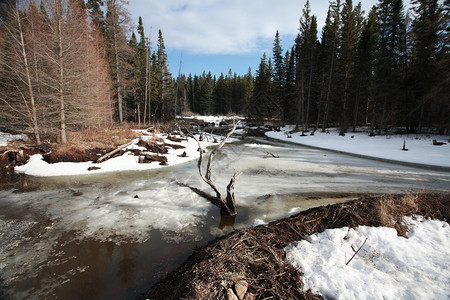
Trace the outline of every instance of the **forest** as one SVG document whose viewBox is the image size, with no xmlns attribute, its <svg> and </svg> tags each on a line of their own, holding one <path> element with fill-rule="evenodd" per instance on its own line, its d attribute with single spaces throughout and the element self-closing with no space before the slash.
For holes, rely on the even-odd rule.
<svg viewBox="0 0 450 300">
<path fill-rule="evenodd" d="M 142 128 L 154 122 L 169 122 L 184 114 L 241 114 L 258 123 L 269 121 L 285 124 L 295 124 L 298 131 L 323 130 L 331 126 L 339 127 L 342 133 L 353 130 L 358 126 L 369 126 L 371 136 L 393 127 L 400 127 L 411 133 L 432 129 L 441 134 L 447 134 L 450 127 L 449 74 L 449 20 L 450 0 L 411 0 L 411 9 L 406 10 L 402 0 L 381 0 L 368 12 L 362 11 L 361 4 L 354 4 L 352 0 L 332 0 L 321 33 L 308 0 L 299 15 L 299 32 L 290 49 L 282 49 L 279 32 L 275 33 L 272 53 L 264 53 L 257 70 L 240 75 L 225 70 L 218 78 L 206 70 L 201 74 L 170 74 L 168 66 L 166 49 L 161 29 L 155 43 L 145 34 L 142 18 L 136 25 L 131 23 L 126 0 L 1 0 L 0 6 L 0 127 L 7 129 L 25 130 L 32 135 L 37 145 L 45 139 L 66 143 L 67 132 L 90 127 L 106 127 L 130 122 Z"/>
</svg>

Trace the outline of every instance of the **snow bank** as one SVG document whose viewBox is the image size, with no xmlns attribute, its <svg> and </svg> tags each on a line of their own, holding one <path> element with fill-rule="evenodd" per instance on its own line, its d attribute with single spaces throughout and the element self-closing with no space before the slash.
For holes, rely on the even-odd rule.
<svg viewBox="0 0 450 300">
<path fill-rule="evenodd" d="M 126 171 L 139 171 L 157 169 L 186 162 L 193 159 L 198 159 L 199 155 L 198 150 L 198 143 L 193 139 L 189 137 L 187 141 L 179 142 L 174 142 L 166 139 L 160 134 L 155 136 L 163 138 L 166 143 L 181 145 L 186 148 L 174 149 L 169 147 L 168 154 L 165 154 L 168 160 L 167 166 L 163 166 L 156 162 L 143 164 L 139 162 L 139 158 L 130 152 L 126 152 L 124 155 L 110 159 L 101 163 L 87 162 L 80 163 L 68 162 L 63 162 L 51 164 L 44 161 L 42 155 L 33 155 L 25 165 L 16 167 L 15 171 L 19 173 L 24 173 L 28 175 L 44 177 L 49 176 L 83 175 L 88 174 L 96 174 L 109 172 Z M 130 151 L 139 148 L 137 145 L 139 139 L 135 139 L 131 145 L 125 149 Z M 201 142 L 204 147 L 212 144 L 211 142 Z M 101 169 L 88 171 L 89 167 L 96 167 Z M 142 136 L 141 138 L 145 140 L 151 138 L 151 136 Z M 186 151 L 187 157 L 179 157 Z"/>
<path fill-rule="evenodd" d="M 301 131 L 288 136 L 288 131 L 293 130 L 292 126 L 283 127 L 280 132 L 271 131 L 266 133 L 268 137 L 289 142 L 331 150 L 371 157 L 408 163 L 419 164 L 450 168 L 450 146 L 447 142 L 450 137 L 411 134 L 409 135 L 393 135 L 369 137 L 367 133 L 348 133 L 344 136 L 339 136 L 338 130 L 331 130 L 329 134 L 316 131 L 314 135 L 301 136 Z M 435 139 L 441 142 L 446 142 L 447 144 L 440 146 L 434 146 L 432 142 Z M 402 151 L 403 141 L 406 141 L 406 147 L 409 151 Z"/>
<path fill-rule="evenodd" d="M 302 278 L 305 291 L 309 289 L 330 299 L 448 299 L 450 295 L 450 266 L 448 258 L 450 257 L 450 226 L 446 222 L 434 220 L 425 220 L 420 217 L 413 218 L 409 217 L 403 220 L 409 227 L 408 238 L 399 237 L 394 229 L 383 227 L 378 228 L 362 226 L 355 229 L 344 228 L 327 230 L 321 233 L 311 235 L 309 241 L 302 241 L 290 245 L 285 249 L 287 253 L 286 262 L 293 265 L 304 274 Z M 351 261 L 346 265 L 353 255 L 364 242 L 367 237 L 366 243 Z"/>
<path fill-rule="evenodd" d="M 1 132 L 0 133 L 0 146 L 7 146 L 9 142 L 22 139 L 23 140 L 27 140 L 28 138 L 27 136 L 23 134 L 19 135 L 13 135 L 9 133 Z"/>
</svg>

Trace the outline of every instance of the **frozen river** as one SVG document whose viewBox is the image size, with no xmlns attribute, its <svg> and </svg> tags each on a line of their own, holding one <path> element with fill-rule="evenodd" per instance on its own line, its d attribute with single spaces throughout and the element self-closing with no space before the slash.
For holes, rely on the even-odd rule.
<svg viewBox="0 0 450 300">
<path fill-rule="evenodd" d="M 220 220 L 219 209 L 190 190 L 176 183 L 180 182 L 209 191 L 209 187 L 200 180 L 195 160 L 184 164 L 155 171 L 114 173 L 97 175 L 51 178 L 39 178 L 25 177 L 22 183 L 13 188 L 0 191 L 0 299 L 84 298 L 95 299 L 128 299 L 139 295 L 169 271 L 177 267 L 195 248 L 231 230 L 231 226 Z M 292 145 L 275 143 L 262 139 L 248 139 L 243 143 L 228 145 L 217 154 L 212 177 L 223 192 L 235 169 L 243 172 L 236 183 L 235 190 L 239 212 L 233 226 L 237 228 L 271 221 L 314 206 L 353 199 L 362 194 L 398 193 L 428 189 L 446 192 L 450 191 L 450 173 L 407 167 Z M 279 158 L 266 157 L 265 152 L 277 154 Z"/>
</svg>

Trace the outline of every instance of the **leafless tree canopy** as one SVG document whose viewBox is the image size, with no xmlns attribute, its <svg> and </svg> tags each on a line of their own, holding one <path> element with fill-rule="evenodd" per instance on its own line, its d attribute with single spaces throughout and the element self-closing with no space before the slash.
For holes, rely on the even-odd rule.
<svg viewBox="0 0 450 300">
<path fill-rule="evenodd" d="M 2 34 L 0 60 L 1 85 L 0 122 L 20 126 L 27 125 L 34 134 L 37 143 L 40 143 L 40 135 L 53 136 L 57 133 L 61 142 L 66 142 L 66 127 L 99 126 L 111 123 L 110 92 L 110 84 L 107 64 L 105 60 L 101 37 L 93 30 L 85 10 L 79 6 L 79 1 L 69 0 L 44 0 L 39 9 L 33 1 L 25 0 L 12 7 L 8 7 L 7 18 L 0 28 Z"/>
</svg>

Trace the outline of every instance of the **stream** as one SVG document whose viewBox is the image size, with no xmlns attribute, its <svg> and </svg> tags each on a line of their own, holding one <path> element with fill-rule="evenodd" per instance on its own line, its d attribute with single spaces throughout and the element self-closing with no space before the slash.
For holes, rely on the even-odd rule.
<svg viewBox="0 0 450 300">
<path fill-rule="evenodd" d="M 216 155 L 213 167 L 213 180 L 224 193 L 234 169 L 243 172 L 236 182 L 235 190 L 239 214 L 233 224 L 221 219 L 219 209 L 186 187 L 180 186 L 179 182 L 211 192 L 208 186 L 202 182 L 198 173 L 196 159 L 180 165 L 146 172 L 124 172 L 98 175 L 39 178 L 25 176 L 16 187 L 0 190 L 0 299 L 128 299 L 136 297 L 177 267 L 198 247 L 237 228 L 262 224 L 291 215 L 312 207 L 351 200 L 362 195 L 430 190 L 450 192 L 450 173 L 409 167 L 255 138 L 248 138 L 242 142 L 227 145 Z M 280 158 L 267 157 L 264 152 L 276 153 Z"/>
</svg>

